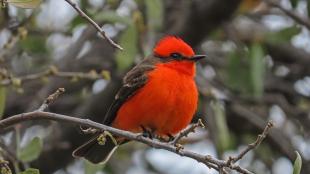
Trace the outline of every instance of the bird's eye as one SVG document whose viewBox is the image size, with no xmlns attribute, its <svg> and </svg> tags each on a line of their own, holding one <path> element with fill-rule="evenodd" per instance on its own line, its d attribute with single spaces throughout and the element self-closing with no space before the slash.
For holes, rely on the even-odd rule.
<svg viewBox="0 0 310 174">
<path fill-rule="evenodd" d="M 173 58 L 179 59 L 177 58 L 182 58 L 182 55 L 178 53 L 172 53 L 170 56 Z"/>
</svg>

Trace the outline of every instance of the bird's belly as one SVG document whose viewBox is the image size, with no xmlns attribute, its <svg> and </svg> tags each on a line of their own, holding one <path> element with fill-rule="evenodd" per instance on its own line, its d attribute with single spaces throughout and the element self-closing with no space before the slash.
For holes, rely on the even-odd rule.
<svg viewBox="0 0 310 174">
<path fill-rule="evenodd" d="M 125 130 L 136 132 L 140 132 L 142 126 L 153 130 L 157 135 L 165 135 L 169 134 L 174 135 L 187 126 L 190 122 L 197 108 L 198 96 L 197 89 L 193 78 L 187 75 L 178 73 L 178 72 L 171 70 L 166 70 L 166 72 L 158 72 L 156 71 L 149 73 L 149 79 L 146 85 L 140 89 L 127 101 L 120 108 L 115 119 L 112 124 L 114 127 Z"/>
</svg>

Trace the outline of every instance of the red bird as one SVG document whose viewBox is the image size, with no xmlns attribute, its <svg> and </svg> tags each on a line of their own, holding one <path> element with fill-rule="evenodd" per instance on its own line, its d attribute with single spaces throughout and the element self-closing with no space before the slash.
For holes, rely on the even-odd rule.
<svg viewBox="0 0 310 174">
<path fill-rule="evenodd" d="M 167 36 L 159 41 L 153 51 L 153 54 L 149 56 L 127 73 L 123 80 L 123 84 L 116 96 L 114 101 L 108 111 L 106 115 L 103 123 L 119 129 L 125 130 L 137 133 L 140 132 L 146 132 L 160 136 L 167 136 L 171 137 L 179 132 L 183 129 L 190 123 L 197 108 L 198 98 L 198 93 L 194 78 L 195 76 L 195 62 L 205 57 L 204 55 L 195 55 L 193 49 L 180 38 L 172 36 Z M 93 163 L 106 162 L 118 146 L 129 141 L 121 137 L 115 137 L 116 142 L 108 137 L 104 145 L 100 145 L 97 139 L 100 134 L 97 134 L 95 137 L 78 148 L 73 153 L 73 157 L 83 157 Z"/>
</svg>

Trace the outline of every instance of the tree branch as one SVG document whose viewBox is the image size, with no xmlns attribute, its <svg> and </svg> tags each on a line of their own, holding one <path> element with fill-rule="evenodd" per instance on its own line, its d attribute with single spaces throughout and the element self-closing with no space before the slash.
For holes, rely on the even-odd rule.
<svg viewBox="0 0 310 174">
<path fill-rule="evenodd" d="M 118 49 L 123 50 L 123 48 L 106 35 L 105 31 L 103 31 L 99 25 L 94 21 L 84 12 L 78 7 L 78 5 L 71 0 L 64 0 L 69 4 L 78 12 L 80 16 L 84 18 L 92 25 L 96 28 L 103 38 L 105 38 L 113 47 Z"/>
<path fill-rule="evenodd" d="M 57 99 L 59 95 L 65 92 L 65 89 L 63 88 L 59 88 L 57 91 L 47 97 L 41 106 L 39 107 L 38 111 L 43 111 L 48 108 L 49 104 L 50 104 L 55 100 Z"/>
<path fill-rule="evenodd" d="M 249 151 L 254 149 L 255 148 L 260 145 L 260 144 L 265 138 L 269 132 L 270 128 L 274 127 L 273 126 L 273 122 L 271 121 L 270 120 L 267 124 L 267 125 L 264 129 L 262 134 L 258 135 L 258 136 L 255 142 L 252 143 L 248 145 L 246 149 L 245 149 L 240 153 L 236 156 L 234 157 L 228 157 L 230 158 L 226 161 L 229 163 L 234 163 L 238 161 L 244 157 Z"/>
<path fill-rule="evenodd" d="M 79 72 L 62 72 L 58 70 L 55 66 L 51 66 L 48 70 L 41 72 L 33 74 L 25 75 L 26 76 L 16 77 L 8 76 L 6 77 L 2 80 L 0 80 L 0 86 L 7 86 L 11 85 L 20 86 L 23 82 L 27 81 L 40 79 L 42 78 L 54 76 L 54 77 L 69 78 L 76 79 L 74 78 L 80 79 L 78 78 L 85 79 L 89 79 L 94 80 L 103 78 L 108 79 L 109 79 L 109 72 L 103 70 L 102 72 L 98 73 L 96 71 L 92 70 L 91 71 L 87 73 Z M 0 76 L 1 78 L 1 73 Z"/>
<path fill-rule="evenodd" d="M 264 0 L 264 2 L 273 7 L 275 7 L 279 9 L 287 15 L 300 24 L 304 26 L 309 30 L 310 30 L 310 21 L 305 19 L 304 19 L 298 15 L 294 12 L 283 7 L 277 2 L 273 0 Z"/>
<path fill-rule="evenodd" d="M 101 124 L 87 119 L 82 119 L 65 115 L 47 112 L 37 111 L 32 112 L 24 113 L 12 116 L 8 118 L 4 119 L 0 121 L 0 132 L 9 127 L 18 123 L 31 120 L 51 120 L 59 122 L 64 122 L 79 125 L 85 126 L 101 130 L 102 131 L 106 131 L 110 132 L 114 135 L 124 137 L 127 139 L 137 141 L 148 145 L 154 148 L 160 149 L 164 149 L 175 153 L 181 156 L 185 156 L 193 159 L 204 164 L 209 167 L 218 170 L 222 167 L 226 167 L 236 171 L 243 174 L 253 174 L 253 173 L 235 164 L 228 165 L 226 161 L 220 160 L 214 158 L 209 155 L 203 155 L 190 151 L 182 149 L 178 150 L 175 146 L 168 143 L 161 142 L 157 140 L 152 140 L 148 138 L 144 137 L 139 134 L 132 133 L 128 131 L 121 130 Z"/>
<path fill-rule="evenodd" d="M 199 119 L 197 123 L 191 125 L 180 132 L 174 139 L 171 143 L 172 144 L 176 146 L 177 146 L 177 145 L 182 138 L 188 136 L 189 133 L 195 132 L 195 129 L 199 127 L 205 128 L 205 125 L 203 124 L 201 119 Z"/>
</svg>

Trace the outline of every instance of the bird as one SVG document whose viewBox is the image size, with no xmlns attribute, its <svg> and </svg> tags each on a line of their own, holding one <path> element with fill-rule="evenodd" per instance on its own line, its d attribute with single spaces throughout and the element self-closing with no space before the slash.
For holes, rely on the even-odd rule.
<svg viewBox="0 0 310 174">
<path fill-rule="evenodd" d="M 159 137 L 173 137 L 188 125 L 189 125 L 197 109 L 198 101 L 198 90 L 195 82 L 196 66 L 196 62 L 204 58 L 206 55 L 196 55 L 191 47 L 183 40 L 176 36 L 168 35 L 159 40 L 153 49 L 153 53 L 144 59 L 129 71 L 124 76 L 122 85 L 115 97 L 103 120 L 103 124 L 119 129 L 133 132 L 134 133 L 143 133 L 151 138 L 155 135 Z M 97 133 L 88 141 L 73 151 L 72 155 L 77 158 L 82 157 L 93 163 L 106 163 L 116 149 L 121 145 L 129 141 L 122 137 L 114 137 L 106 136 L 105 143 L 101 143 L 98 139 L 101 133 Z"/>
</svg>

